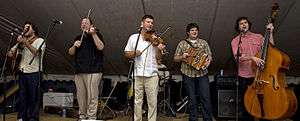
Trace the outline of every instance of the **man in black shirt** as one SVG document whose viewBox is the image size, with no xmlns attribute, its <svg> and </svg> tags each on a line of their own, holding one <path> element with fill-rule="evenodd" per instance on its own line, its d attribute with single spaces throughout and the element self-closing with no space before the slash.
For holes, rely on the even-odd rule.
<svg viewBox="0 0 300 121">
<path fill-rule="evenodd" d="M 79 106 L 79 119 L 83 119 L 96 120 L 97 109 L 98 103 L 98 86 L 103 74 L 103 53 L 104 45 L 102 37 L 100 33 L 95 30 L 97 29 L 93 26 L 92 21 L 88 18 L 83 18 L 81 22 L 81 30 L 84 31 L 84 36 L 80 35 L 76 36 L 75 41 L 68 51 L 69 54 L 74 56 L 75 62 L 75 81 L 77 92 L 77 98 Z"/>
</svg>

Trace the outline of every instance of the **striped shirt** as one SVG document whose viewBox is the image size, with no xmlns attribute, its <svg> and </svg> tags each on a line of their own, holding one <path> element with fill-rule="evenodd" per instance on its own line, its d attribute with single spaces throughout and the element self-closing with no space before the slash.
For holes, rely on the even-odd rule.
<svg viewBox="0 0 300 121">
<path fill-rule="evenodd" d="M 197 70 L 193 67 L 187 64 L 186 62 L 182 61 L 181 66 L 181 72 L 186 75 L 190 77 L 198 77 L 206 75 L 208 72 L 208 70 L 207 69 L 201 70 Z M 195 42 L 191 42 L 195 40 L 186 39 L 189 41 L 190 41 L 193 46 L 197 48 L 198 51 L 202 51 L 202 52 L 207 54 L 211 57 L 212 57 L 212 54 L 208 44 L 205 40 L 197 38 Z M 176 48 L 175 55 L 182 55 L 184 53 L 188 53 L 188 51 L 191 47 L 192 48 L 185 40 L 181 40 L 183 41 L 180 41 Z"/>
<path fill-rule="evenodd" d="M 241 58 L 248 56 L 252 57 L 254 56 L 260 51 L 263 44 L 263 39 L 264 39 L 262 35 L 250 32 L 248 32 L 243 36 L 241 37 L 240 50 L 240 57 Z M 239 76 L 246 78 L 250 78 L 255 76 L 255 74 L 252 67 L 252 60 L 242 60 L 240 59 L 239 63 Z M 240 40 L 240 36 L 236 36 L 231 42 L 232 50 L 234 56 L 236 59 L 237 54 L 238 46 Z"/>
</svg>

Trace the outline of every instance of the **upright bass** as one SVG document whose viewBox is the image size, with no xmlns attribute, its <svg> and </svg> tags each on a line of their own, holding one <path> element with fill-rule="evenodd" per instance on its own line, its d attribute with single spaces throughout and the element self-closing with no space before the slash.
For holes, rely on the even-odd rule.
<svg viewBox="0 0 300 121">
<path fill-rule="evenodd" d="M 289 68 L 291 61 L 288 55 L 284 53 L 277 48 L 273 45 L 269 43 L 270 31 L 266 29 L 264 37 L 264 41 L 262 49 L 256 56 L 256 57 L 260 58 L 265 61 L 264 65 L 259 67 L 255 66 L 256 75 L 253 83 L 247 88 L 244 98 L 244 102 L 246 110 L 253 116 L 256 118 L 263 119 L 273 120 L 278 119 L 283 119 L 291 117 L 295 113 L 297 109 L 297 100 L 295 95 L 293 92 L 292 88 L 288 87 L 286 83 L 285 77 L 285 73 Z M 273 3 L 272 9 L 271 16 L 268 22 L 273 23 L 278 12 L 278 8 L 279 8 L 277 3 Z"/>
</svg>

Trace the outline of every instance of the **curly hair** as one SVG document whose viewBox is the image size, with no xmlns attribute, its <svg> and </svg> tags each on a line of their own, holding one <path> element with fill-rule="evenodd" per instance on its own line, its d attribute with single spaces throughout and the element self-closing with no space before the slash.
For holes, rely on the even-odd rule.
<svg viewBox="0 0 300 121">
<path fill-rule="evenodd" d="M 36 32 L 34 32 L 37 37 L 39 34 L 38 28 L 37 25 L 36 26 L 33 22 L 29 21 L 27 21 L 23 24 L 26 25 L 27 24 L 31 25 L 32 29 Z"/>
<path fill-rule="evenodd" d="M 240 17 L 236 20 L 235 27 L 234 29 L 238 32 L 240 32 L 239 23 L 241 20 L 246 20 L 248 22 L 249 26 L 249 30 L 251 30 L 252 23 L 250 22 L 248 18 L 243 16 L 244 17 Z"/>
</svg>

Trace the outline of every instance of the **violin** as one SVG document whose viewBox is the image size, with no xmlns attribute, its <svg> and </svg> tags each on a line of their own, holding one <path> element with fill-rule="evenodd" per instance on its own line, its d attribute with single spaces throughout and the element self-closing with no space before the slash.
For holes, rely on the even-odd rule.
<svg viewBox="0 0 300 121">
<path fill-rule="evenodd" d="M 146 32 L 142 35 L 144 35 L 144 39 L 147 41 L 151 42 L 153 46 L 158 46 L 160 44 L 165 44 L 163 39 L 159 37 L 158 38 L 156 34 L 155 36 L 155 31 L 153 30 L 151 30 Z"/>
<path fill-rule="evenodd" d="M 143 34 L 145 41 L 147 41 L 151 43 L 151 44 L 143 50 L 142 53 L 149 47 L 150 47 L 150 45 L 156 46 L 160 45 L 158 44 L 162 44 L 166 45 L 166 44 L 162 38 L 161 37 L 159 37 L 163 35 L 170 29 L 171 29 L 170 25 L 165 31 L 161 33 L 160 36 L 158 36 L 159 35 L 156 35 L 154 30 L 151 30 L 147 31 L 144 33 Z M 161 51 L 163 55 L 169 53 L 165 48 Z"/>
</svg>

